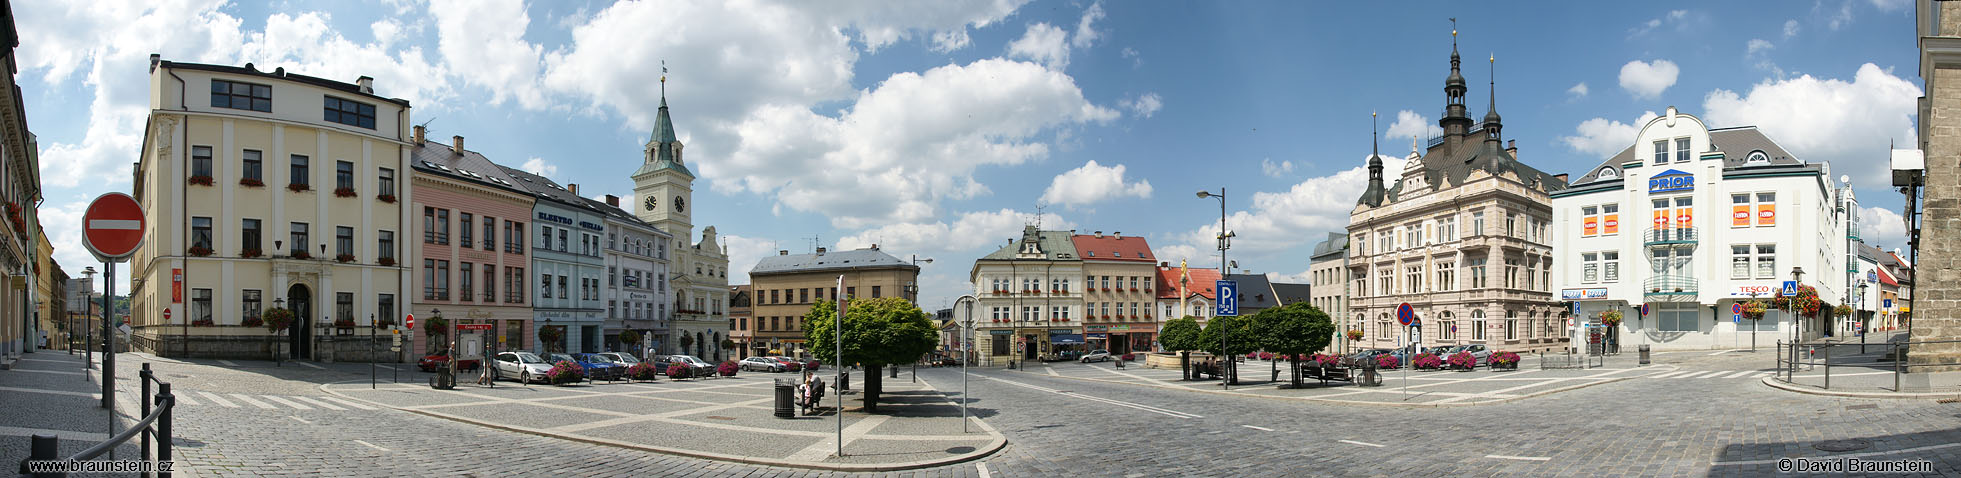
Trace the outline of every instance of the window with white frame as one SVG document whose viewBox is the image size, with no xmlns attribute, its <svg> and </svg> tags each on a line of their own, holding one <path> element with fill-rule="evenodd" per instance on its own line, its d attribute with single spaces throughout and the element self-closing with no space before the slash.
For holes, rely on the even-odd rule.
<svg viewBox="0 0 1961 478">
<path fill-rule="evenodd" d="M 1472 228 L 1470 234 L 1473 235 L 1484 235 L 1485 215 L 1483 211 L 1473 212 Z"/>
<path fill-rule="evenodd" d="M 1413 266 L 1406 267 L 1406 293 L 1418 293 L 1423 292 L 1422 283 L 1422 270 L 1421 266 Z"/>
<path fill-rule="evenodd" d="M 1676 149 L 1676 162 L 1681 163 L 1691 161 L 1691 143 L 1690 138 L 1684 137 L 1675 139 Z"/>
<path fill-rule="evenodd" d="M 1486 288 L 1488 283 L 1488 278 L 1486 266 L 1487 259 L 1482 257 L 1469 259 L 1471 271 L 1471 288 Z"/>
<path fill-rule="evenodd" d="M 1436 263 L 1436 281 L 1433 288 L 1439 291 L 1450 291 L 1455 289 L 1455 265 L 1454 261 L 1446 261 Z"/>
<path fill-rule="evenodd" d="M 1486 340 L 1486 335 L 1485 331 L 1486 325 L 1486 315 L 1480 308 L 1471 312 L 1472 341 L 1482 341 Z"/>
<path fill-rule="evenodd" d="M 1441 231 L 1441 236 L 1440 241 L 1449 242 L 1457 240 L 1457 228 L 1458 218 L 1454 215 L 1441 218 L 1439 222 Z"/>
<path fill-rule="evenodd" d="M 1582 237 L 1592 237 L 1598 235 L 1599 231 L 1599 206 L 1581 206 L 1582 225 Z"/>
<path fill-rule="evenodd" d="M 1654 165 L 1667 165 L 1669 157 L 1669 141 L 1664 139 L 1653 142 L 1654 158 Z"/>
<path fill-rule="evenodd" d="M 1746 279 L 1750 278 L 1751 271 L 1752 249 L 1752 245 L 1732 245 L 1732 279 Z"/>
<path fill-rule="evenodd" d="M 1456 339 L 1456 326 L 1452 313 L 1448 311 L 1441 312 L 1440 322 L 1436 325 L 1440 330 L 1441 339 L 1447 341 Z"/>
<path fill-rule="evenodd" d="M 1509 310 L 1506 313 L 1506 318 L 1504 324 L 1504 332 L 1505 340 L 1509 341 L 1513 340 L 1517 340 L 1518 336 L 1517 317 L 1517 312 Z"/>
<path fill-rule="evenodd" d="M 1754 247 L 1757 253 L 1756 260 L 1757 275 L 1759 279 L 1776 279 L 1776 267 L 1775 244 L 1759 244 Z"/>
<path fill-rule="evenodd" d="M 1598 275 L 1600 266 L 1598 253 L 1589 252 L 1581 254 L 1583 267 L 1582 280 L 1583 283 L 1593 283 L 1598 281 Z"/>
<path fill-rule="evenodd" d="M 1619 261 L 1619 255 L 1617 251 L 1602 251 L 1603 261 L 1604 281 L 1609 283 L 1618 281 Z"/>
<path fill-rule="evenodd" d="M 1381 294 L 1392 294 L 1396 291 L 1393 274 L 1393 269 L 1388 268 L 1378 269 L 1378 275 Z"/>
</svg>

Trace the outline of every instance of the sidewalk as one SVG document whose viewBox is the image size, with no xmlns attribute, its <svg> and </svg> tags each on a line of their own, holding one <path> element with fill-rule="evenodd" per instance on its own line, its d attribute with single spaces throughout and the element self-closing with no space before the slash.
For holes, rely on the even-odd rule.
<svg viewBox="0 0 1961 478">
<path fill-rule="evenodd" d="M 8 370 L 0 371 L 0 396 L 5 396 L 6 407 L 0 407 L 0 466 L 5 468 L 0 474 L 14 474 L 30 451 L 31 435 L 51 435 L 60 438 L 59 456 L 66 458 L 106 440 L 112 416 L 109 411 L 100 407 L 100 370 L 88 370 L 85 378 L 81 354 L 70 355 L 61 350 L 37 350 L 35 354 L 26 354 Z M 117 412 L 114 416 L 119 431 L 134 422 L 136 400 L 119 387 Z M 130 460 L 138 458 L 140 451 L 137 441 L 133 440 L 115 449 L 116 459 Z M 141 367 L 140 363 L 119 360 L 118 367 Z M 95 459 L 108 461 L 109 455 L 105 454 Z"/>
<path fill-rule="evenodd" d="M 747 373 L 733 378 L 674 380 L 664 377 L 652 383 L 602 382 L 577 386 L 522 385 L 513 381 L 497 383 L 495 388 L 460 383 L 455 390 L 435 390 L 425 385 L 389 384 L 372 390 L 367 382 L 322 385 L 320 389 L 335 395 L 400 410 L 506 430 L 614 446 L 725 461 L 837 471 L 883 471 L 921 468 L 971 460 L 989 455 L 1004 446 L 1007 439 L 977 417 L 970 417 L 970 431 L 963 433 L 958 404 L 923 380 L 914 385 L 908 378 L 885 378 L 879 414 L 861 412 L 862 394 L 845 394 L 843 423 L 844 457 L 834 456 L 839 423 L 830 409 L 820 410 L 817 415 L 783 419 L 773 417 L 773 379 L 792 379 L 796 374 Z M 852 389 L 862 390 L 864 374 L 853 373 Z M 836 404 L 836 394 L 826 394 L 823 404 Z"/>
<path fill-rule="evenodd" d="M 1286 362 L 1279 363 L 1279 380 L 1271 380 L 1273 363 L 1251 359 L 1238 365 L 1240 381 L 1227 392 L 1218 380 L 1184 381 L 1180 369 L 1155 369 L 1132 366 L 1118 371 L 1112 363 L 1080 364 L 1075 363 L 1035 364 L 1025 372 L 1072 378 L 1212 393 L 1358 405 L 1414 407 L 1436 407 L 1496 404 L 1676 370 L 1674 366 L 1662 365 L 1639 366 L 1632 357 L 1609 357 L 1602 368 L 1541 370 L 1536 356 L 1526 356 L 1516 371 L 1495 371 L 1482 366 L 1470 372 L 1447 371 L 1382 370 L 1382 386 L 1362 387 L 1349 382 L 1332 381 L 1324 384 L 1318 380 L 1304 379 L 1302 389 L 1285 388 L 1290 377 Z"/>
<path fill-rule="evenodd" d="M 1860 343 L 1856 341 L 1846 342 L 1827 339 L 1828 345 L 1820 346 L 1807 358 L 1800 358 L 1796 373 L 1786 382 L 1784 372 L 1764 379 L 1765 383 L 1777 389 L 1802 393 L 1869 398 L 1944 398 L 1961 397 L 1961 372 L 1912 372 L 1908 369 L 1897 369 L 1889 355 L 1894 348 L 1883 342 Z M 1904 341 L 1904 334 L 1893 334 L 1886 342 Z M 1832 365 L 1825 366 L 1828 357 Z M 1881 338 L 1876 335 L 1868 339 Z"/>
</svg>

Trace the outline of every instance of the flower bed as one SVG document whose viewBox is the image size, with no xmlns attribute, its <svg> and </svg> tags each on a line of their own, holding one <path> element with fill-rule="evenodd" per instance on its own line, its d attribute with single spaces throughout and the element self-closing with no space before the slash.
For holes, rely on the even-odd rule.
<svg viewBox="0 0 1961 478">
<path fill-rule="evenodd" d="M 210 319 L 200 319 L 192 321 L 191 326 L 211 326 L 215 325 L 214 321 Z M 251 326 L 255 326 L 258 324 L 245 324 Z"/>
<path fill-rule="evenodd" d="M 1378 368 L 1393 369 L 1400 367 L 1400 360 L 1393 355 L 1381 355 L 1376 358 Z"/>
<path fill-rule="evenodd" d="M 732 361 L 725 361 L 717 366 L 717 371 L 720 376 L 727 377 L 735 377 L 739 369 L 738 365 Z"/>
<path fill-rule="evenodd" d="M 653 381 L 658 379 L 658 369 L 650 362 L 640 362 L 629 367 L 627 372 L 629 379 L 641 381 Z"/>
<path fill-rule="evenodd" d="M 258 317 L 248 317 L 243 319 L 241 325 L 247 327 L 259 327 L 264 325 L 263 320 Z M 210 325 L 208 320 L 201 320 L 197 322 L 205 322 L 201 324 L 194 322 L 193 325 Z"/>
<path fill-rule="evenodd" d="M 377 260 L 377 264 L 383 266 L 394 266 L 396 263 L 394 257 L 383 257 Z"/>
<path fill-rule="evenodd" d="M 1411 361 L 1412 367 L 1421 370 L 1434 370 L 1442 367 L 1442 359 L 1434 354 L 1428 352 L 1417 354 Z"/>
<path fill-rule="evenodd" d="M 1496 351 L 1489 356 L 1488 360 L 1494 369 L 1516 369 L 1517 365 L 1520 360 L 1520 356 L 1514 352 L 1504 351 Z"/>
<path fill-rule="evenodd" d="M 1270 361 L 1274 359 L 1275 355 L 1269 352 L 1259 352 L 1258 356 L 1260 360 L 1265 360 Z"/>
<path fill-rule="evenodd" d="M 339 328 L 351 328 L 355 326 L 354 320 L 350 319 L 338 319 L 333 322 L 333 326 Z"/>
<path fill-rule="evenodd" d="M 1467 352 L 1457 352 L 1448 357 L 1448 363 L 1452 369 L 1459 370 L 1470 370 L 1476 367 L 1477 360 L 1473 355 Z"/>
<path fill-rule="evenodd" d="M 557 385 L 568 385 L 584 380 L 586 373 L 585 369 L 575 362 L 569 361 L 560 361 L 547 371 L 545 375 L 549 383 Z"/>
<path fill-rule="evenodd" d="M 676 363 L 670 365 L 667 370 L 667 374 L 670 378 L 679 379 L 689 378 L 692 371 L 691 368 L 684 364 Z"/>
<path fill-rule="evenodd" d="M 1310 356 L 1310 361 L 1321 367 L 1333 367 L 1339 364 L 1341 357 L 1337 355 L 1316 353 Z"/>
</svg>

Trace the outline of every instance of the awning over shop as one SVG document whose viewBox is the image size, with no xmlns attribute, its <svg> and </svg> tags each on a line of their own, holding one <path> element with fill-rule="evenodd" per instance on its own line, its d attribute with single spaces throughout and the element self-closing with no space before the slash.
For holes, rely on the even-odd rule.
<svg viewBox="0 0 1961 478">
<path fill-rule="evenodd" d="M 1084 337 L 1080 334 L 1052 334 L 1049 336 L 1051 344 L 1080 344 L 1084 343 Z"/>
<path fill-rule="evenodd" d="M 1105 333 L 1091 333 L 1087 334 L 1087 338 L 1091 340 L 1103 340 L 1108 339 L 1109 334 Z"/>
</svg>

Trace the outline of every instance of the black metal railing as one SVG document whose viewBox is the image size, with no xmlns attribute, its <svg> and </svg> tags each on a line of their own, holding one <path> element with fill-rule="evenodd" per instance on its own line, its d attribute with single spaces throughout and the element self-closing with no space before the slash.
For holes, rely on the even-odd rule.
<svg viewBox="0 0 1961 478">
<path fill-rule="evenodd" d="M 131 427 L 100 443 L 65 459 L 58 456 L 59 437 L 44 435 L 31 435 L 30 456 L 21 465 L 20 472 L 26 475 L 29 469 L 27 461 L 57 462 L 62 460 L 73 462 L 92 460 L 140 436 L 141 458 L 154 464 L 170 463 L 172 459 L 172 411 L 176 402 L 169 383 L 160 381 L 155 378 L 148 363 L 144 363 L 139 373 L 142 390 L 141 411 L 143 418 Z M 169 477 L 173 473 L 162 465 L 158 465 L 145 473 L 160 477 Z M 62 472 L 43 472 L 31 475 L 38 477 L 52 477 L 67 476 Z M 151 392 L 152 383 L 158 384 L 158 392 L 153 396 Z M 156 443 L 153 456 L 152 440 Z"/>
<path fill-rule="evenodd" d="M 1796 384 L 1796 374 L 1801 366 L 1805 371 L 1822 370 L 1822 388 L 1830 390 L 1833 368 L 1857 367 L 1868 369 L 1890 369 L 1893 377 L 1892 392 L 1902 392 L 1902 377 L 1911 373 L 1913 368 L 1944 367 L 1961 366 L 1961 361 L 1945 361 L 1909 363 L 1907 357 L 1915 346 L 1943 344 L 1961 344 L 1961 340 L 1895 341 L 1867 343 L 1861 335 L 1861 342 L 1829 342 L 1793 343 L 1781 340 L 1777 342 L 1777 373 L 1771 378 L 1785 383 Z"/>
</svg>

